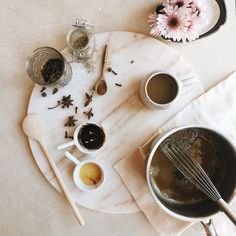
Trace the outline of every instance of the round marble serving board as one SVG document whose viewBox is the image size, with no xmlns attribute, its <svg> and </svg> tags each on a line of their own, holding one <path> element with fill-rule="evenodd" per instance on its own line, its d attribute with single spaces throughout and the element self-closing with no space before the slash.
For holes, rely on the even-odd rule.
<svg viewBox="0 0 236 236">
<path fill-rule="evenodd" d="M 40 92 L 41 87 L 37 85 L 33 89 L 29 104 L 28 113 L 39 113 L 46 122 L 46 140 L 53 159 L 56 163 L 76 203 L 87 208 L 108 213 L 130 213 L 140 211 L 134 200 L 122 182 L 120 177 L 114 169 L 113 165 L 126 155 L 143 143 L 164 123 L 188 103 L 200 95 L 203 91 L 200 81 L 185 60 L 172 49 L 159 41 L 147 36 L 141 34 L 126 32 L 110 32 L 96 35 L 96 53 L 94 57 L 94 71 L 88 72 L 81 63 L 71 63 L 73 74 L 73 78 L 69 85 L 60 89 L 56 94 L 52 95 L 53 88 L 46 88 L 47 97 L 42 97 Z M 69 115 L 73 115 L 78 119 L 77 126 L 88 119 L 82 112 L 89 110 L 90 106 L 93 108 L 94 116 L 91 120 L 101 123 L 106 132 L 106 142 L 103 149 L 94 155 L 88 156 L 82 155 L 73 147 L 67 149 L 80 159 L 87 158 L 100 160 L 106 168 L 108 177 L 104 186 L 96 192 L 90 193 L 83 192 L 76 188 L 72 178 L 74 164 L 63 156 L 64 151 L 58 151 L 55 147 L 59 144 L 71 141 L 63 137 L 66 129 L 71 136 L 75 127 L 69 128 L 64 127 L 64 123 Z M 184 87 L 182 94 L 176 106 L 167 110 L 152 111 L 145 107 L 139 99 L 138 90 L 140 80 L 151 72 L 158 70 L 165 70 L 175 74 L 179 79 L 190 78 L 195 78 L 196 81 L 194 85 Z M 117 75 L 107 71 L 105 75 L 108 86 L 108 91 L 106 95 L 100 96 L 94 94 L 93 101 L 88 107 L 84 108 L 85 94 L 87 92 L 91 94 L 90 90 L 99 76 L 101 68 L 101 57 L 105 44 L 108 44 L 108 56 L 107 67 L 112 67 Z M 37 142 L 33 140 L 29 139 L 31 149 L 36 162 L 46 179 L 59 191 L 61 191 L 60 187 L 50 167 Z M 47 109 L 57 104 L 57 100 L 70 94 L 73 100 L 74 107 L 62 109 L 61 107 L 51 110 Z M 67 49 L 61 51 L 68 61 L 71 61 L 71 57 Z M 78 114 L 75 114 L 75 106 L 78 106 Z M 115 83 L 122 84 L 122 87 L 115 86 Z"/>
</svg>

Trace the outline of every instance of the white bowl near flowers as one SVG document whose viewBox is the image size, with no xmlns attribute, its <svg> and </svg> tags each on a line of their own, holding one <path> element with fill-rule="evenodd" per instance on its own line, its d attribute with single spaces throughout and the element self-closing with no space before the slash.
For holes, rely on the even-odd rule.
<svg viewBox="0 0 236 236">
<path fill-rule="evenodd" d="M 150 34 L 154 36 L 161 36 L 165 39 L 170 39 L 176 42 L 181 42 L 192 41 L 198 38 L 207 29 L 209 29 L 215 25 L 211 21 L 219 17 L 220 11 L 218 5 L 211 0 L 210 1 L 202 0 L 163 0 L 161 4 L 157 6 L 156 11 L 148 15 L 148 22 L 150 25 Z"/>
</svg>

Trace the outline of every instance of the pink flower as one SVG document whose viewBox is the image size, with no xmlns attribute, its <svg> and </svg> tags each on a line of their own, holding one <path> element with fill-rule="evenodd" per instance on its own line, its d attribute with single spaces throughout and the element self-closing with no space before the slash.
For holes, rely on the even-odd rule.
<svg viewBox="0 0 236 236">
<path fill-rule="evenodd" d="M 190 21 L 190 18 L 189 9 L 175 6 L 175 7 L 168 5 L 163 9 L 165 14 L 159 14 L 157 20 L 157 24 L 156 26 L 159 32 L 166 38 L 171 38 L 175 41 L 180 41 L 185 38 L 185 35 L 187 31 L 190 24 L 189 19 Z"/>
<path fill-rule="evenodd" d="M 205 1 L 197 0 L 193 0 L 191 6 L 192 11 L 193 13 L 198 12 L 198 16 L 203 13 L 206 9 L 204 2 Z"/>
<path fill-rule="evenodd" d="M 202 0 L 163 0 L 162 7 L 161 11 L 156 12 L 148 15 L 148 22 L 150 25 L 151 31 L 150 29 L 150 34 L 154 36 L 162 36 L 165 38 L 169 38 L 175 41 L 181 41 L 185 42 L 194 40 L 198 38 L 200 34 L 200 29 L 199 24 L 201 24 L 202 16 L 201 18 L 199 14 L 200 10 L 199 4 Z M 203 8 L 201 5 L 201 9 Z"/>
<path fill-rule="evenodd" d="M 161 32 L 157 25 L 157 20 L 158 16 L 156 12 L 152 13 L 154 14 L 149 14 L 148 17 L 148 23 L 149 23 L 151 28 L 150 33 L 150 34 L 154 36 L 158 36 L 162 33 Z"/>
<path fill-rule="evenodd" d="M 170 5 L 171 4 L 171 0 L 163 0 L 162 3 L 164 5 Z"/>
<path fill-rule="evenodd" d="M 185 35 L 185 39 L 183 41 L 189 40 L 187 41 L 192 41 L 198 38 L 199 38 L 200 33 L 199 32 L 199 25 L 198 12 L 196 11 L 192 16 L 190 20 L 190 24 L 187 31 Z"/>
<path fill-rule="evenodd" d="M 169 1 L 171 5 L 172 3 L 174 6 L 178 6 L 179 8 L 182 7 L 189 7 L 192 2 L 192 0 L 171 0 Z"/>
</svg>

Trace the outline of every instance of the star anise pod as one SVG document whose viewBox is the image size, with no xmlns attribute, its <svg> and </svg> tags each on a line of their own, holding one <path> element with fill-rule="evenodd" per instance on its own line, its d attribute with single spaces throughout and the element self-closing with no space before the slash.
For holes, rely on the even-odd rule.
<svg viewBox="0 0 236 236">
<path fill-rule="evenodd" d="M 64 126 L 66 127 L 70 127 L 75 126 L 77 125 L 75 124 L 77 120 L 78 119 L 74 119 L 74 116 L 69 116 Z"/>
<path fill-rule="evenodd" d="M 84 107 L 86 107 L 92 102 L 93 92 L 90 96 L 86 91 L 86 99 L 87 99 L 84 105 Z"/>
<path fill-rule="evenodd" d="M 67 95 L 69 96 L 63 96 L 62 101 L 61 99 L 61 103 L 63 110 L 65 107 L 70 108 L 68 107 L 73 106 L 73 103 L 71 102 L 75 101 L 71 99 L 71 95 Z"/>
<path fill-rule="evenodd" d="M 92 108 L 88 111 L 83 113 L 89 118 L 87 119 L 89 119 L 94 116 L 93 111 L 92 113 Z"/>
</svg>

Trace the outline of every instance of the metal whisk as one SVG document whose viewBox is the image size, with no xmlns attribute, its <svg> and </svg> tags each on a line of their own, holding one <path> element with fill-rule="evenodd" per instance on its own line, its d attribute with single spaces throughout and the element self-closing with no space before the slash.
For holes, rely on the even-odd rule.
<svg viewBox="0 0 236 236">
<path fill-rule="evenodd" d="M 161 145 L 161 150 L 182 174 L 198 188 L 210 198 L 217 203 L 221 210 L 229 217 L 232 222 L 236 225 L 236 215 L 229 206 L 222 198 L 218 191 L 206 173 L 198 162 L 184 151 L 179 146 L 179 145 L 172 141 L 165 140 Z"/>
</svg>

